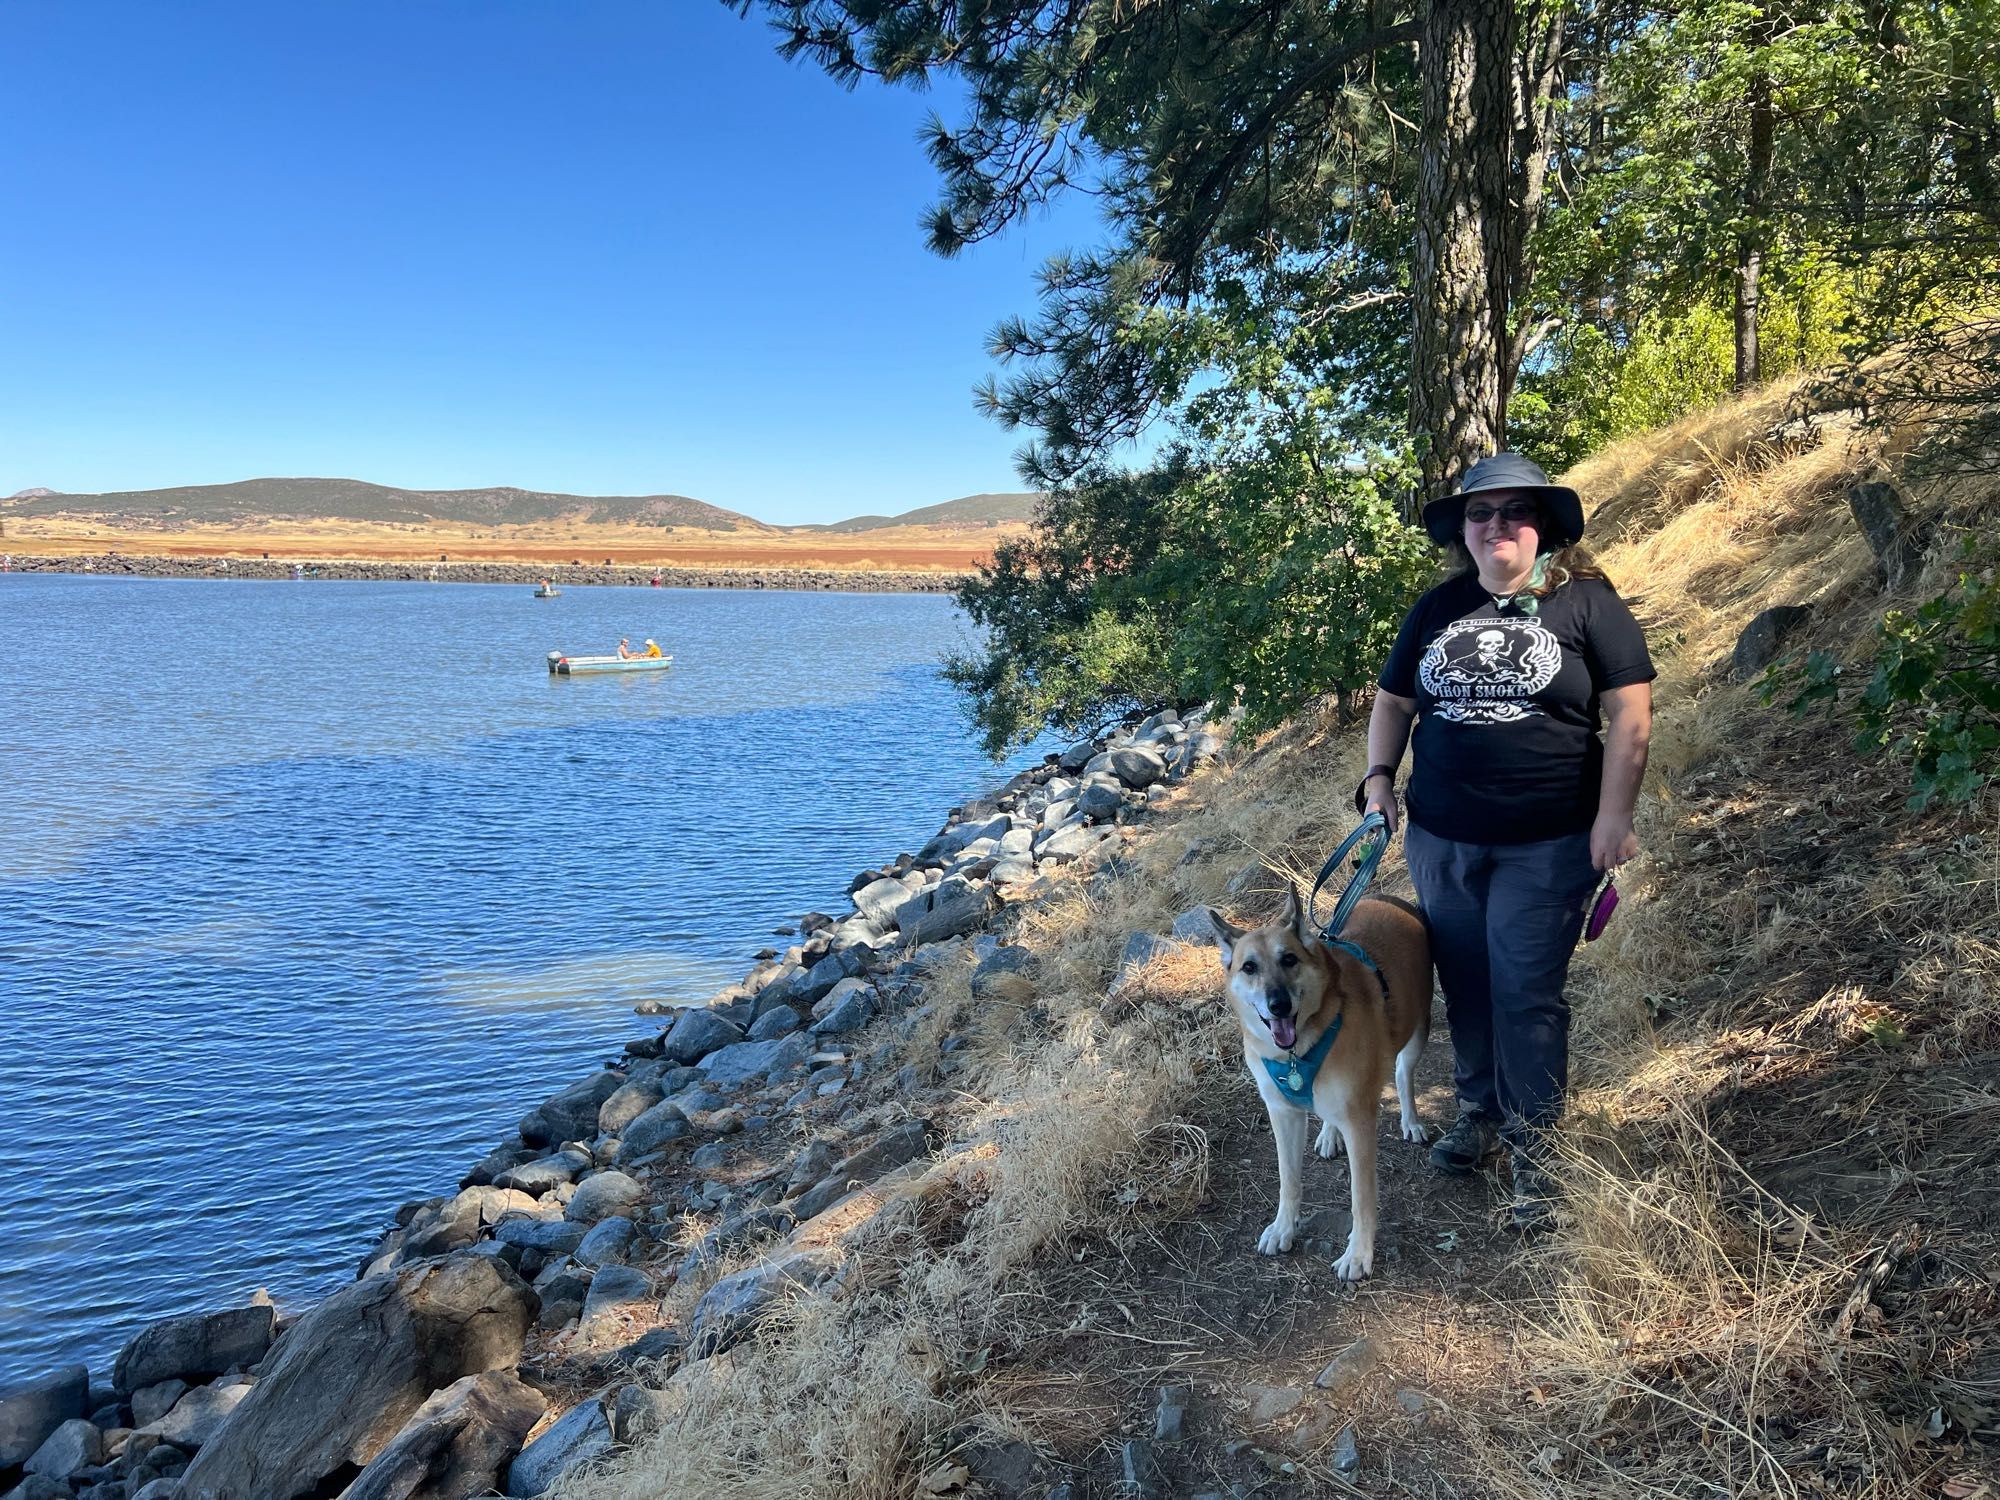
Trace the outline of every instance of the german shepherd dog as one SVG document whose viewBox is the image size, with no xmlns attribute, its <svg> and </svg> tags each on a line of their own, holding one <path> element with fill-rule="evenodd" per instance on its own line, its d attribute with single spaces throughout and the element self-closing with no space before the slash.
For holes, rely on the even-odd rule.
<svg viewBox="0 0 2000 1500">
<path fill-rule="evenodd" d="M 1377 1119 L 1380 1097 L 1393 1065 L 1403 1139 L 1422 1143 L 1428 1136 L 1414 1109 L 1413 1074 L 1429 1035 L 1433 972 L 1426 925 L 1418 909 L 1395 897 L 1359 901 L 1340 937 L 1367 955 L 1367 961 L 1319 936 L 1295 885 L 1279 918 L 1267 926 L 1245 930 L 1209 910 L 1242 1034 L 1245 1062 L 1269 1111 L 1277 1151 L 1279 1186 L 1277 1215 L 1259 1237 L 1259 1253 L 1276 1256 L 1294 1247 L 1300 1213 L 1307 1107 L 1323 1121 L 1314 1146 L 1321 1157 L 1332 1157 L 1343 1137 L 1350 1165 L 1352 1225 L 1345 1252 L 1334 1265 L 1341 1280 L 1354 1282 L 1371 1274 L 1377 1228 Z"/>
</svg>

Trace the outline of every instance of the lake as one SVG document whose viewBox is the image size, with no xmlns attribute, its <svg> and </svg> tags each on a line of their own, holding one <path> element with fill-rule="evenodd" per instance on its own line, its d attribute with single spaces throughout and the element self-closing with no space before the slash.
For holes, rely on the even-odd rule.
<svg viewBox="0 0 2000 1500">
<path fill-rule="evenodd" d="M 639 1000 L 699 1000 L 740 975 L 777 928 L 807 909 L 841 911 L 852 874 L 922 844 L 948 811 L 1006 773 L 980 755 L 934 665 L 966 626 L 939 596 L 575 587 L 546 602 L 521 587 L 391 583 L 191 581 L 0 574 L 0 1090 L 14 1187 L 0 1244 L 0 1386 L 78 1358 L 103 1378 L 121 1341 L 153 1318 L 235 1304 L 262 1285 L 290 1312 L 346 1281 L 401 1200 L 445 1192 L 534 1105 L 662 1023 L 631 1014 Z M 545 653 L 613 650 L 619 637 L 656 637 L 677 660 L 666 673 L 552 679 Z"/>
</svg>

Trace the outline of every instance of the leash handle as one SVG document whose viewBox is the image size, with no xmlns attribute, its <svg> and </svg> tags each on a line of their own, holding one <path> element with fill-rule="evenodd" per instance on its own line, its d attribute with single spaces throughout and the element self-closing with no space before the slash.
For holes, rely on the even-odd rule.
<svg viewBox="0 0 2000 1500">
<path fill-rule="evenodd" d="M 1389 843 L 1387 820 L 1380 812 L 1369 812 L 1323 865 L 1307 900 L 1307 908 L 1310 912 L 1321 890 L 1351 852 L 1371 836 L 1375 836 L 1375 842 L 1363 852 L 1356 871 L 1343 890 L 1328 921 L 1320 930 L 1327 939 L 1336 939 L 1372 880 Z"/>
</svg>

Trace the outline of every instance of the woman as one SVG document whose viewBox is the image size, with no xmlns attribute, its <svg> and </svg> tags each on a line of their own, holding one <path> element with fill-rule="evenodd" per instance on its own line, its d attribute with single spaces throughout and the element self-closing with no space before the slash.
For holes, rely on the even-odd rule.
<svg viewBox="0 0 2000 1500">
<path fill-rule="evenodd" d="M 1654 672 L 1641 629 L 1611 585 L 1577 547 L 1585 528 L 1579 497 L 1519 454 L 1500 453 L 1471 466 L 1459 491 L 1424 507 L 1424 528 L 1460 563 L 1459 571 L 1412 606 L 1383 670 L 1368 732 L 1370 768 L 1356 800 L 1397 826 L 1394 774 L 1416 721 L 1405 855 L 1429 924 L 1454 1047 L 1459 1118 L 1430 1151 L 1432 1165 L 1451 1174 L 1470 1173 L 1503 1140 L 1512 1157 L 1514 1227 L 1537 1229 L 1550 1214 L 1550 1186 L 1539 1159 L 1541 1136 L 1560 1116 L 1567 1080 L 1568 1007 L 1563 995 L 1568 963 L 1599 876 L 1636 854 L 1632 812 L 1647 757 Z"/>
</svg>

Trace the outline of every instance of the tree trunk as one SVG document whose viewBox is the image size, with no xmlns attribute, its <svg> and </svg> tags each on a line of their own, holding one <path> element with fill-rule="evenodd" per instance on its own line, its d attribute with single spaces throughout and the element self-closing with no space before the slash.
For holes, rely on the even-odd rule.
<svg viewBox="0 0 2000 1500">
<path fill-rule="evenodd" d="M 1509 184 L 1515 114 L 1513 85 L 1514 11 L 1511 0 L 1432 0 L 1425 21 L 1420 54 L 1423 100 L 1413 273 L 1414 327 L 1410 407 L 1411 430 L 1423 445 L 1423 490 L 1426 497 L 1446 491 L 1471 463 L 1499 448 L 1504 430 L 1509 289 Z"/>
<path fill-rule="evenodd" d="M 1761 380 L 1761 357 L 1758 328 L 1761 264 L 1766 233 L 1762 218 L 1768 191 L 1774 145 L 1774 116 L 1770 75 L 1760 70 L 1750 81 L 1747 100 L 1749 114 L 1743 206 L 1745 227 L 1738 239 L 1734 318 L 1735 348 L 1735 390 L 1743 390 Z"/>
</svg>

